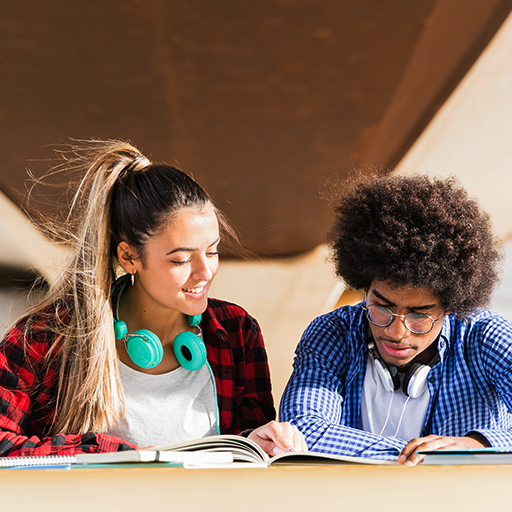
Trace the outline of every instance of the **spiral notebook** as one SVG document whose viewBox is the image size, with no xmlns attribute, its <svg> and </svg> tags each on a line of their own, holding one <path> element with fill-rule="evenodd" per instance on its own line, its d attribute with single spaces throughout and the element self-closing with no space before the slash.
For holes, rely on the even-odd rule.
<svg viewBox="0 0 512 512">
<path fill-rule="evenodd" d="M 6 457 L 0 458 L 0 468 L 28 467 L 33 466 L 40 466 L 45 467 L 77 464 L 76 456 L 70 455 L 55 455 L 53 456 L 38 456 L 16 457 Z"/>
</svg>

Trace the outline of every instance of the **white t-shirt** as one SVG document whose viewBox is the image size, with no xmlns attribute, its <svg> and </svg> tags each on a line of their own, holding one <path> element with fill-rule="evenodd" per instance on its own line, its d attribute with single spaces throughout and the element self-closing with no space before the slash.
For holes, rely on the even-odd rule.
<svg viewBox="0 0 512 512">
<path fill-rule="evenodd" d="M 189 371 L 180 367 L 168 373 L 157 375 L 150 375 L 137 371 L 118 361 L 125 399 L 125 418 L 112 427 L 107 433 L 142 447 L 169 445 L 217 434 L 217 409 L 215 393 L 211 375 L 207 365 L 195 371 Z"/>
<path fill-rule="evenodd" d="M 375 359 L 369 354 L 363 387 L 361 405 L 361 418 L 362 430 L 386 437 L 391 436 L 408 441 L 421 435 L 426 415 L 430 397 L 428 389 L 420 396 L 416 398 L 409 398 L 400 388 L 394 392 L 386 390 L 382 384 L 379 376 L 375 367 Z M 400 379 L 404 376 L 400 374 Z"/>
</svg>

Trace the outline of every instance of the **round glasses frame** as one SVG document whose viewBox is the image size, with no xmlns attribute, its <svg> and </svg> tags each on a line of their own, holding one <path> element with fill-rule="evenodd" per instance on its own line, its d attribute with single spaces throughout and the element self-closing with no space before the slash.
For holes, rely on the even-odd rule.
<svg viewBox="0 0 512 512">
<path fill-rule="evenodd" d="M 402 318 L 402 322 L 409 332 L 419 335 L 427 334 L 433 329 L 435 325 L 440 319 L 443 313 L 435 320 L 429 315 L 420 313 L 409 313 L 406 315 L 395 314 L 387 308 L 379 305 L 374 304 L 369 306 L 364 305 L 362 306 L 366 313 L 366 317 L 371 324 L 378 327 L 387 327 L 392 324 L 396 317 Z M 427 330 L 414 330 L 408 325 L 407 321 L 408 317 L 410 321 L 414 318 L 419 321 L 429 319 L 431 322 L 431 327 Z M 383 314 L 389 315 L 390 321 L 387 323 L 380 324 L 371 319 L 371 311 L 372 307 L 375 311 L 379 311 Z"/>
</svg>

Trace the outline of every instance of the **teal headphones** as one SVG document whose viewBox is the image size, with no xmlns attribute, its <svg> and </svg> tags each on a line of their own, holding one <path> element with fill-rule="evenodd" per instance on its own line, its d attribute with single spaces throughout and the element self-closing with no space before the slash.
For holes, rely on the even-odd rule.
<svg viewBox="0 0 512 512">
<path fill-rule="evenodd" d="M 141 329 L 128 334 L 126 323 L 119 319 L 118 313 L 119 299 L 127 283 L 123 276 L 115 282 L 112 293 L 117 289 L 119 290 L 116 302 L 116 315 L 114 319 L 114 331 L 116 340 L 125 340 L 126 350 L 131 360 L 137 365 L 146 369 L 156 367 L 163 359 L 163 346 L 157 335 L 146 329 Z M 176 358 L 182 367 L 190 371 L 199 370 L 206 362 L 206 348 L 201 338 L 201 331 L 200 324 L 202 315 L 188 316 L 188 322 L 191 327 L 197 328 L 199 336 L 187 330 L 177 335 L 174 341 L 173 347 Z"/>
</svg>

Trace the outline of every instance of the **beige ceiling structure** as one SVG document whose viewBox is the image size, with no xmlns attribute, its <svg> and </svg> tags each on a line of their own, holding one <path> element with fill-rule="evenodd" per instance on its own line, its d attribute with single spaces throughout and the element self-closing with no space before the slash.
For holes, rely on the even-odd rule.
<svg viewBox="0 0 512 512">
<path fill-rule="evenodd" d="M 26 167 L 39 176 L 48 168 L 45 160 L 53 157 L 51 146 L 73 139 L 128 138 L 156 161 L 176 162 L 202 184 L 238 230 L 245 245 L 261 257 L 284 257 L 305 253 L 323 242 L 331 218 L 328 207 L 321 197 L 326 181 L 336 175 L 342 177 L 365 153 L 439 1 L 433 0 L 260 0 L 256 2 L 193 0 L 90 0 L 81 3 L 58 0 L 39 2 L 6 2 L 0 13 L 2 75 L 0 81 L 0 152 L 2 159 L 0 190 L 19 203 L 26 188 Z M 494 7 L 498 0 L 479 0 Z M 501 19 L 491 8 L 492 17 Z"/>
<path fill-rule="evenodd" d="M 321 0 L 262 0 L 256 3 L 196 0 L 110 0 L 93 0 L 80 4 L 56 0 L 30 5 L 13 2 L 4 5 L 0 16 L 2 72 L 0 83 L 0 151 L 1 157 L 0 190 L 15 203 L 24 204 L 28 167 L 38 177 L 46 171 L 53 146 L 73 138 L 128 138 L 156 161 L 177 162 L 184 170 L 194 175 L 236 226 L 245 245 L 263 258 L 294 256 L 310 251 L 323 242 L 332 217 L 322 196 L 330 179 L 343 178 L 351 167 L 361 165 L 394 168 L 487 45 L 512 8 L 512 0 Z M 39 208 L 48 212 L 48 200 L 57 199 L 55 190 L 47 189 Z M 68 175 L 55 176 L 57 186 L 67 182 Z"/>
</svg>

